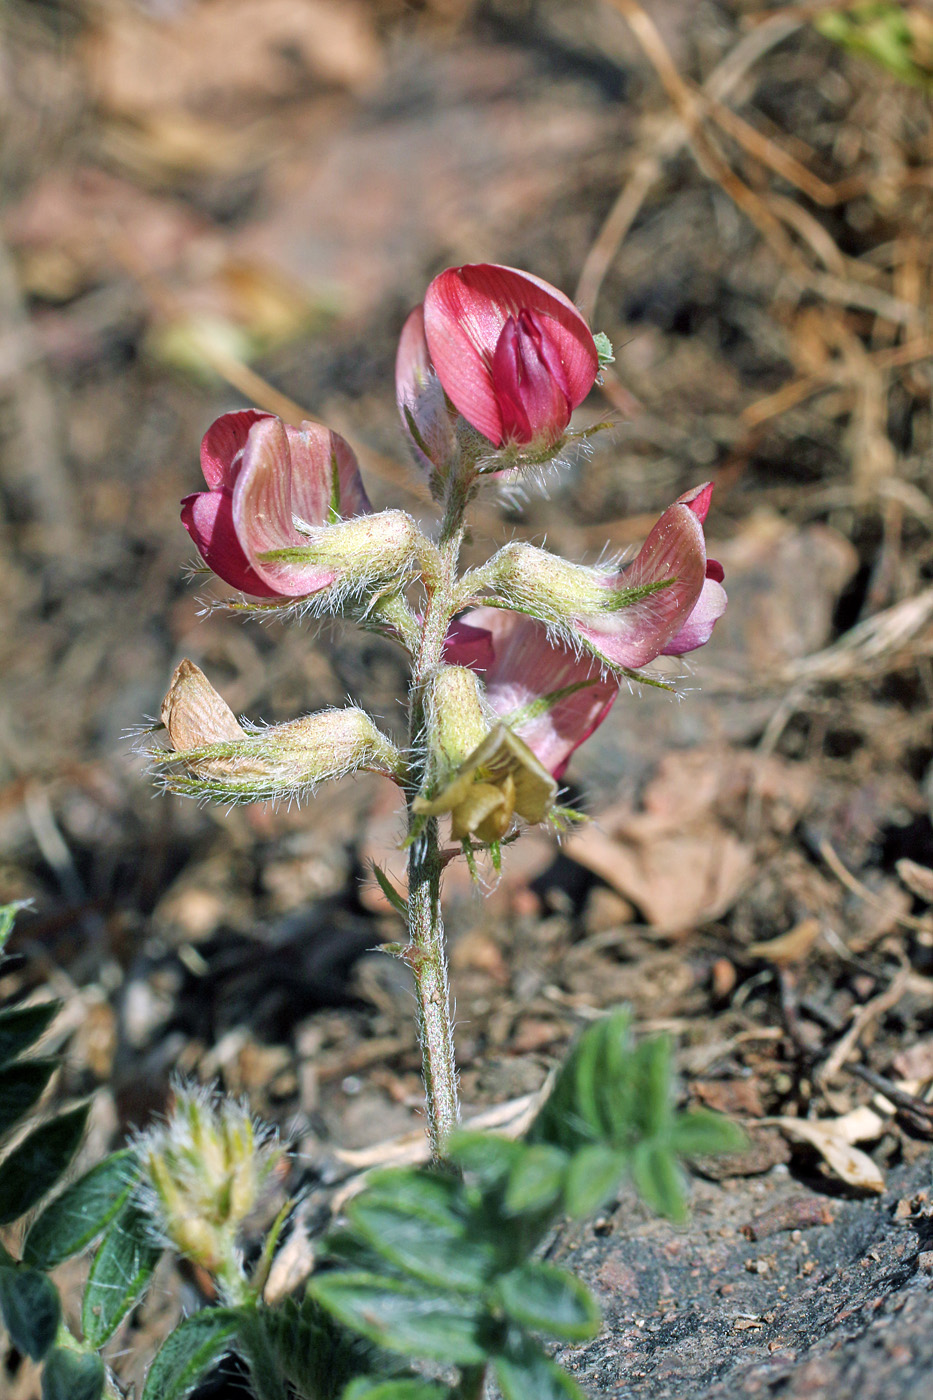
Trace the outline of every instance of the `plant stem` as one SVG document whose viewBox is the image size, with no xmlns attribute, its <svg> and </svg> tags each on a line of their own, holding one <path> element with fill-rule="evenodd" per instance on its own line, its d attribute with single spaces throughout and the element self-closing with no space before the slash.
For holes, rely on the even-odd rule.
<svg viewBox="0 0 933 1400">
<path fill-rule="evenodd" d="M 409 744 L 414 758 L 408 786 L 410 847 L 408 877 L 409 942 L 408 953 L 416 988 L 428 1128 L 433 1160 L 443 1161 L 446 1144 L 460 1117 L 446 951 L 440 901 L 440 885 L 443 866 L 436 819 L 416 821 L 410 805 L 424 785 L 432 743 L 430 707 L 425 704 L 426 689 L 443 660 L 445 636 L 455 605 L 459 551 L 463 533 L 463 513 L 470 495 L 469 480 L 457 476 L 450 482 L 439 546 L 440 570 L 425 611 L 420 642 L 414 660 L 409 707 Z"/>
</svg>

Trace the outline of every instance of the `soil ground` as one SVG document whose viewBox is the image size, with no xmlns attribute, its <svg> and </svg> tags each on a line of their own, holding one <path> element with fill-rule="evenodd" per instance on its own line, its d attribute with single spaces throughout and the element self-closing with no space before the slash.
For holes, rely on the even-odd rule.
<svg viewBox="0 0 933 1400">
<path fill-rule="evenodd" d="M 410 990 L 400 965 L 372 950 L 397 936 L 395 917 L 366 871 L 374 859 L 401 873 L 396 797 L 374 778 L 337 786 L 304 809 L 213 811 L 153 793 L 127 733 L 156 713 L 175 663 L 192 656 L 239 714 L 275 722 L 354 697 L 400 733 L 404 668 L 390 643 L 343 628 L 261 626 L 200 605 L 211 585 L 184 573 L 191 554 L 176 503 L 199 484 L 197 441 L 215 415 L 275 389 L 344 433 L 357 449 L 376 508 L 399 504 L 429 523 L 423 487 L 403 460 L 391 379 L 398 328 L 432 275 L 448 264 L 489 259 L 531 269 L 576 296 L 617 347 L 614 374 L 580 411 L 579 424 L 613 420 L 588 454 L 520 501 L 483 497 L 470 550 L 518 536 L 587 562 L 635 546 L 667 503 L 703 479 L 717 481 L 708 535 L 726 571 L 730 611 L 678 682 L 684 698 L 626 693 L 570 767 L 571 794 L 594 818 L 560 847 L 538 831 L 521 840 L 480 895 L 454 866 L 446 894 L 466 1113 L 535 1093 L 577 1029 L 609 1005 L 632 1004 L 638 1029 L 674 1036 L 684 1095 L 743 1120 L 752 1145 L 736 1160 L 698 1164 L 693 1224 L 681 1233 L 649 1220 L 631 1199 L 551 1248 L 596 1287 L 607 1331 L 568 1362 L 593 1396 L 921 1396 L 928 1367 L 933 1046 L 933 502 L 930 490 L 931 120 L 927 93 L 819 35 L 799 8 L 673 0 L 650 7 L 659 42 L 642 47 L 620 10 L 593 0 L 309 0 L 7 5 L 0 233 L 0 594 L 4 616 L 0 742 L 0 890 L 27 901 L 0 996 L 65 996 L 56 1043 L 68 1049 L 62 1096 L 94 1095 L 90 1158 L 165 1107 L 172 1073 L 221 1083 L 286 1132 L 310 1200 L 309 1237 L 325 1224 L 338 1158 L 420 1129 L 420 1089 Z M 114 1345 L 115 1371 L 132 1384 L 175 1317 L 198 1302 L 198 1281 L 170 1272 Z M 687 140 L 679 74 L 721 99 Z M 12 1352 L 0 1364 L 0 1393 L 33 1400 L 36 1375 Z M 757 1241 L 740 1228 L 778 1205 L 783 1223 Z M 825 1133 L 820 1154 L 793 1126 L 802 1121 Z M 78 1297 L 79 1269 L 61 1280 L 66 1299 Z"/>
</svg>

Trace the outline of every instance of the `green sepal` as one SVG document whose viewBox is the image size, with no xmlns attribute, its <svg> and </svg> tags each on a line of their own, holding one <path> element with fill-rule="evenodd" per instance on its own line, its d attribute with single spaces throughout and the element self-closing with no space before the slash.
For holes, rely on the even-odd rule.
<svg viewBox="0 0 933 1400">
<path fill-rule="evenodd" d="M 42 1400 L 100 1400 L 105 1382 L 105 1369 L 101 1358 L 93 1354 L 56 1346 L 47 1354 L 42 1373 Z"/>
<path fill-rule="evenodd" d="M 146 1376 L 141 1400 L 184 1400 L 195 1388 L 206 1372 L 227 1353 L 233 1350 L 240 1319 L 235 1309 L 207 1308 L 183 1320 L 168 1337 L 155 1357 Z"/>
<path fill-rule="evenodd" d="M 65 1172 L 81 1142 L 90 1106 L 86 1104 L 52 1118 L 32 1131 L 0 1164 L 0 1225 L 6 1225 L 18 1219 L 41 1200 Z"/>
<path fill-rule="evenodd" d="M 134 1151 L 126 1149 L 108 1157 L 67 1188 L 45 1208 L 29 1229 L 23 1248 L 23 1261 L 44 1270 L 49 1270 L 86 1248 L 112 1221 L 129 1197 L 138 1173 L 138 1161 Z"/>
<path fill-rule="evenodd" d="M 23 900 L 10 902 L 0 906 L 0 953 L 1 955 L 9 937 L 12 932 L 17 914 L 24 908 L 28 907 L 30 901 Z"/>
<path fill-rule="evenodd" d="M 60 1062 L 56 1059 L 32 1059 L 17 1062 L 4 1068 L 0 1077 L 0 1137 L 18 1122 L 38 1102 Z"/>
<path fill-rule="evenodd" d="M 600 1321 L 599 1310 L 585 1285 L 565 1271 L 548 1264 L 531 1261 L 499 1278 L 496 1291 L 502 1307 L 516 1323 L 564 1340 L 579 1341 L 588 1339 L 596 1334 Z"/>
<path fill-rule="evenodd" d="M 603 332 L 595 332 L 593 338 L 597 352 L 599 367 L 602 368 L 615 362 L 612 343 L 608 335 Z"/>
<path fill-rule="evenodd" d="M 10 1339 L 18 1350 L 39 1362 L 53 1344 L 57 1335 L 61 1316 L 61 1305 L 57 1289 L 44 1274 L 34 1269 L 2 1267 L 0 1271 L 0 1310 Z"/>
<path fill-rule="evenodd" d="M 15 1007 L 0 1012 L 0 1067 L 21 1054 L 39 1039 L 61 1009 L 62 1001 L 55 1000 L 24 1007 Z"/>
<path fill-rule="evenodd" d="M 107 1342 L 133 1307 L 140 1301 L 148 1286 L 163 1249 L 152 1238 L 151 1221 L 132 1200 L 113 1220 L 99 1247 L 92 1263 L 82 1303 L 82 1327 L 85 1338 L 93 1347 L 100 1348 Z"/>
<path fill-rule="evenodd" d="M 476 1365 L 485 1361 L 488 1351 L 481 1334 L 481 1313 L 479 1300 L 452 1294 L 441 1296 L 436 1288 L 374 1273 L 333 1271 L 313 1278 L 309 1286 L 313 1296 L 342 1322 L 389 1350 L 459 1365 Z"/>
</svg>

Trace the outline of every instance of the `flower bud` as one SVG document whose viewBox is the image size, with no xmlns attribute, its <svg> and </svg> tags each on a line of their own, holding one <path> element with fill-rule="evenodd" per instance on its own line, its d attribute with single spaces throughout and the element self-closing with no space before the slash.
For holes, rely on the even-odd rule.
<svg viewBox="0 0 933 1400">
<path fill-rule="evenodd" d="M 144 1201 L 162 1233 L 184 1257 L 215 1275 L 229 1273 L 236 1253 L 236 1237 L 244 1221 L 258 1205 L 269 1178 L 284 1162 L 284 1151 L 270 1130 L 257 1130 L 245 1106 L 201 1089 L 178 1089 L 170 1118 L 137 1138 L 137 1149 L 142 1170 Z"/>
<path fill-rule="evenodd" d="M 433 798 L 416 797 L 412 809 L 417 813 L 428 817 L 450 813 L 452 839 L 461 841 L 474 837 L 482 842 L 494 843 L 504 837 L 516 816 L 531 824 L 543 821 L 553 807 L 557 794 L 557 783 L 524 742 L 503 725 L 495 726 L 457 768 Z"/>
<path fill-rule="evenodd" d="M 252 802 L 301 795 L 314 790 L 318 784 L 365 768 L 396 778 L 402 762 L 396 748 L 363 711 L 355 707 L 329 710 L 276 726 L 248 732 L 239 725 L 230 710 L 199 669 L 186 659 L 176 670 L 161 710 L 173 749 L 150 752 L 151 761 L 163 772 L 167 789 L 180 794 L 231 802 Z M 181 766 L 182 772 L 166 771 Z"/>
<path fill-rule="evenodd" d="M 445 777 L 458 768 L 486 737 L 489 730 L 481 694 L 481 683 L 473 670 L 458 666 L 443 666 L 436 674 L 429 689 L 426 703 L 432 715 L 429 729 L 437 749 L 433 759 L 436 772 Z"/>
<path fill-rule="evenodd" d="M 429 285 L 424 304 L 424 331 L 433 366 L 446 394 L 466 420 L 497 448 L 514 445 L 540 451 L 554 448 L 562 439 L 572 413 L 590 391 L 599 369 L 599 355 L 591 332 L 574 304 L 560 291 L 543 280 L 514 268 L 478 263 L 444 271 Z"/>
</svg>

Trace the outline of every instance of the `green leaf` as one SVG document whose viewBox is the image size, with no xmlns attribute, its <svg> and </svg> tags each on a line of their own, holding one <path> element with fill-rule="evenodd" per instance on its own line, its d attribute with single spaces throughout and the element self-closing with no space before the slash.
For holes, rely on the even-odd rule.
<svg viewBox="0 0 933 1400">
<path fill-rule="evenodd" d="M 636 1102 L 638 1127 L 645 1138 L 655 1138 L 668 1133 L 672 1119 L 672 1065 L 673 1045 L 669 1036 L 659 1036 L 640 1042 L 633 1056 L 637 1083 Z"/>
<path fill-rule="evenodd" d="M 522 1154 L 518 1156 L 510 1172 L 504 1203 L 505 1214 L 514 1215 L 548 1208 L 554 1205 L 560 1195 L 568 1162 L 567 1154 L 561 1149 L 545 1143 L 528 1145 Z"/>
<path fill-rule="evenodd" d="M 494 1243 L 483 1236 L 481 1224 L 463 1210 L 463 1187 L 456 1179 L 419 1172 L 405 1172 L 396 1170 L 374 1177 L 371 1185 L 351 1201 L 346 1212 L 353 1228 L 375 1251 L 405 1272 L 442 1289 L 477 1291 L 495 1270 L 498 1255 Z"/>
<path fill-rule="evenodd" d="M 162 1251 L 160 1246 L 153 1241 L 149 1218 L 131 1201 L 113 1220 L 93 1260 L 82 1303 L 82 1327 L 86 1340 L 95 1348 L 101 1348 L 118 1328 L 123 1319 L 144 1294 Z"/>
<path fill-rule="evenodd" d="M 42 1375 L 42 1400 L 100 1400 L 105 1382 L 105 1371 L 103 1363 L 98 1356 L 63 1348 L 54 1348 L 47 1356 Z"/>
<path fill-rule="evenodd" d="M 490 1189 L 503 1183 L 517 1161 L 526 1149 L 523 1144 L 488 1133 L 476 1131 L 458 1130 L 450 1137 L 447 1155 L 451 1161 L 465 1173 L 476 1178 L 483 1189 Z"/>
<path fill-rule="evenodd" d="M 408 918 L 408 902 L 396 889 L 383 869 L 374 862 L 372 866 L 373 873 L 383 893 L 392 907 L 406 922 Z"/>
<path fill-rule="evenodd" d="M 671 1149 L 680 1155 L 689 1157 L 739 1151 L 747 1147 L 747 1137 L 741 1127 L 723 1115 L 709 1110 L 699 1109 L 676 1115 L 669 1136 Z"/>
<path fill-rule="evenodd" d="M 3 1267 L 0 1271 L 0 1308 L 10 1338 L 17 1349 L 38 1362 L 52 1345 L 57 1335 L 61 1312 L 59 1296 L 55 1287 L 45 1275 L 35 1270 Z"/>
<path fill-rule="evenodd" d="M 12 1223 L 38 1202 L 65 1172 L 81 1141 L 90 1105 L 82 1105 L 50 1120 L 33 1131 L 0 1163 L 0 1225 Z"/>
<path fill-rule="evenodd" d="M 24 1243 L 23 1258 L 26 1263 L 47 1271 L 86 1248 L 108 1225 L 128 1199 L 138 1173 L 138 1162 L 134 1151 L 127 1149 L 111 1155 L 76 1181 L 46 1207 L 30 1228 Z"/>
<path fill-rule="evenodd" d="M 341 1400 L 451 1400 L 451 1392 L 448 1387 L 436 1382 L 412 1378 L 389 1380 L 367 1377 L 360 1377 L 350 1383 L 342 1395 Z"/>
<path fill-rule="evenodd" d="M 343 1323 L 390 1350 L 460 1365 L 480 1364 L 486 1359 L 487 1351 L 480 1337 L 480 1302 L 460 1295 L 440 1296 L 436 1289 L 376 1274 L 334 1271 L 312 1278 L 309 1288 L 317 1300 Z"/>
<path fill-rule="evenodd" d="M 646 1142 L 638 1144 L 632 1157 L 631 1172 L 633 1183 L 645 1203 L 655 1212 L 677 1223 L 683 1222 L 688 1214 L 683 1177 L 673 1152 L 666 1146 L 660 1146 Z"/>
<path fill-rule="evenodd" d="M 569 1215 L 580 1218 L 590 1215 L 609 1199 L 617 1189 L 627 1165 L 627 1158 L 615 1148 L 596 1144 L 580 1149 L 572 1158 L 567 1172 L 564 1189 L 564 1207 Z"/>
<path fill-rule="evenodd" d="M 182 1400 L 190 1394 L 210 1367 L 232 1350 L 238 1327 L 238 1315 L 234 1309 L 206 1308 L 183 1321 L 169 1336 L 155 1357 L 145 1379 L 142 1400 Z"/>
<path fill-rule="evenodd" d="M 13 1008 L 0 1012 L 0 1065 L 4 1065 L 22 1053 L 40 1037 L 61 1009 L 61 1001 L 49 1001 L 34 1005 Z"/>
<path fill-rule="evenodd" d="M 396 1357 L 390 1358 L 370 1342 L 343 1326 L 321 1306 L 315 1298 L 306 1293 L 302 1299 L 288 1298 L 274 1308 L 261 1306 L 255 1315 L 265 1335 L 267 1349 L 284 1378 L 303 1396 L 324 1400 L 335 1398 L 353 1377 L 379 1371 L 383 1379 L 399 1366 Z"/>
<path fill-rule="evenodd" d="M 32 1059 L 8 1065 L 0 1075 L 0 1135 L 4 1134 L 20 1120 L 38 1101 L 59 1064 L 57 1059 Z"/>
<path fill-rule="evenodd" d="M 511 1343 L 494 1361 L 495 1375 L 504 1400 L 585 1400 L 583 1393 L 569 1375 L 546 1355 L 530 1338 L 521 1337 Z"/>
<path fill-rule="evenodd" d="M 566 1272 L 551 1265 L 532 1261 L 499 1278 L 497 1292 L 503 1308 L 517 1323 L 565 1340 L 575 1341 L 589 1339 L 597 1332 L 600 1321 L 599 1310 L 584 1284 Z"/>
<path fill-rule="evenodd" d="M 13 929 L 17 914 L 23 909 L 29 907 L 31 901 L 23 900 L 8 903 L 0 906 L 0 955 Z"/>
</svg>

